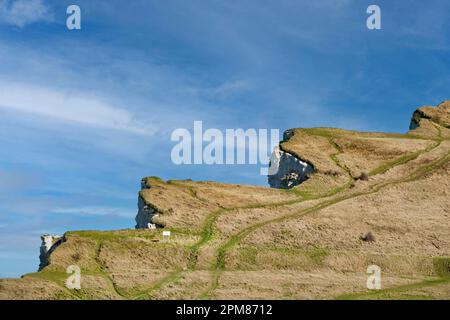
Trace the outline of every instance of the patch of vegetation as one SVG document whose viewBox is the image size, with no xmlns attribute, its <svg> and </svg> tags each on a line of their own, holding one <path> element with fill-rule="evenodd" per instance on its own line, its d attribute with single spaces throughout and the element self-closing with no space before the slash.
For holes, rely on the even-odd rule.
<svg viewBox="0 0 450 320">
<path fill-rule="evenodd" d="M 64 291 L 58 294 L 53 298 L 58 299 L 92 299 L 96 296 L 90 296 L 87 290 L 82 289 L 80 290 L 71 290 L 66 287 L 65 283 L 67 279 L 70 275 L 63 271 L 47 270 L 45 269 L 39 272 L 31 273 L 24 275 L 24 277 L 36 278 L 53 282 L 54 283 L 61 287 Z M 89 271 L 83 270 L 82 275 L 87 275 L 100 276 L 104 277 L 103 273 L 98 271 Z"/>
<path fill-rule="evenodd" d="M 436 257 L 434 258 L 433 259 L 433 263 L 434 269 L 437 275 L 441 277 L 450 277 L 450 258 L 448 257 Z"/>
<path fill-rule="evenodd" d="M 256 263 L 256 259 L 258 254 L 258 250 L 255 248 L 245 247 L 240 250 L 240 254 L 243 259 L 253 265 L 257 264 Z"/>
<path fill-rule="evenodd" d="M 314 135 L 329 138 L 336 137 L 336 132 L 332 132 L 336 130 L 335 128 L 330 128 L 318 127 L 316 128 L 301 128 L 296 130 L 312 135 Z"/>
<path fill-rule="evenodd" d="M 325 248 L 321 247 L 316 247 L 308 249 L 298 248 L 291 248 L 279 247 L 277 248 L 269 248 L 269 251 L 270 250 L 290 255 L 304 255 L 308 257 L 314 264 L 319 266 L 323 265 L 324 261 L 329 254 L 329 250 Z"/>
<path fill-rule="evenodd" d="M 380 290 L 375 290 L 352 294 L 338 296 L 336 299 L 342 300 L 365 299 L 399 299 L 416 300 L 433 299 L 433 297 L 429 295 L 419 295 L 413 292 L 414 290 L 427 288 L 435 286 L 444 285 L 450 282 L 450 257 L 436 257 L 432 259 L 435 272 L 440 278 L 436 279 L 427 280 L 416 283 Z M 413 293 L 409 295 L 408 290 Z"/>
<path fill-rule="evenodd" d="M 156 282 L 153 286 L 134 296 L 133 295 L 133 299 L 138 300 L 147 300 L 152 298 L 152 294 L 153 292 L 158 290 L 163 286 L 168 283 L 175 282 L 179 280 L 181 276 L 182 269 L 177 269 L 173 271 L 169 274 L 169 275 Z"/>
<path fill-rule="evenodd" d="M 330 197 L 339 193 L 351 187 L 353 180 L 349 180 L 348 182 L 342 185 L 325 191 L 325 192 L 317 190 L 313 190 L 309 189 L 309 190 L 304 189 L 302 185 L 289 189 L 289 193 L 290 192 L 301 197 L 305 201 L 309 200 L 313 200 L 323 198 Z"/>
<path fill-rule="evenodd" d="M 426 280 L 421 282 L 390 288 L 379 290 L 367 290 L 363 292 L 358 293 L 341 295 L 334 299 L 341 300 L 357 300 L 380 299 L 409 299 L 413 300 L 418 298 L 423 299 L 424 296 L 415 294 L 408 294 L 409 289 L 412 291 L 418 289 L 441 285 L 450 282 L 450 277 L 448 278 L 443 278 L 430 280 Z M 433 298 L 427 295 L 428 299 L 432 299 Z"/>
<path fill-rule="evenodd" d="M 392 168 L 399 165 L 406 163 L 415 159 L 421 154 L 425 151 L 423 150 L 419 150 L 419 151 L 409 154 L 400 157 L 390 161 L 385 162 L 385 163 L 378 167 L 372 170 L 368 173 L 369 176 L 373 176 L 378 174 L 382 174 L 386 172 Z M 428 148 L 425 150 L 428 151 Z"/>
<path fill-rule="evenodd" d="M 49 271 L 45 269 L 39 272 L 31 273 L 24 275 L 24 277 L 29 277 L 42 279 L 51 281 L 63 287 L 68 276 L 69 275 L 65 272 L 61 271 Z"/>
<path fill-rule="evenodd" d="M 146 182 L 156 181 L 159 182 L 164 183 L 164 180 L 161 178 L 157 176 L 150 176 L 145 178 L 144 178 Z"/>
<path fill-rule="evenodd" d="M 305 251 L 305 253 L 314 263 L 315 264 L 319 266 L 323 265 L 324 262 L 326 258 L 329 254 L 329 252 L 327 249 L 323 248 L 316 248 L 309 250 Z"/>
<path fill-rule="evenodd" d="M 135 238 L 154 239 L 160 236 L 158 230 L 138 229 L 123 229 L 125 230 L 107 231 L 71 231 L 66 233 L 66 237 L 69 237 L 73 235 L 82 237 L 92 239 L 96 241 L 115 240 Z"/>
<path fill-rule="evenodd" d="M 199 248 L 204 245 L 204 244 L 210 240 L 213 234 L 213 227 L 214 223 L 219 215 L 221 213 L 225 211 L 224 209 L 220 209 L 220 210 L 215 211 L 208 215 L 205 221 L 204 226 L 200 235 L 200 240 L 196 244 L 191 247 L 191 256 L 188 268 L 192 270 L 195 266 L 197 262 L 197 257 Z"/>
</svg>

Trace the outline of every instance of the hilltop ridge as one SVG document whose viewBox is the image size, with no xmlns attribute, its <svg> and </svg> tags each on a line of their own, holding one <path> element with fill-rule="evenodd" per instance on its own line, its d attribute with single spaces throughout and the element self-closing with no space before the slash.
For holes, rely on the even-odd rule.
<svg viewBox="0 0 450 320">
<path fill-rule="evenodd" d="M 450 100 L 435 107 L 424 106 L 413 112 L 409 133 L 396 134 L 361 132 L 332 128 L 295 128 L 286 131 L 277 151 L 278 174 L 268 178 L 272 188 L 185 180 L 163 180 L 156 177 L 143 178 L 138 197 L 138 211 L 135 230 L 67 232 L 57 246 L 49 247 L 50 252 L 41 271 L 25 275 L 20 279 L 0 279 L 0 298 L 7 299 L 242 299 L 281 299 L 340 298 L 401 299 L 427 298 L 450 299 Z M 382 269 L 383 291 L 368 291 L 366 287 L 367 267 L 375 264 Z M 82 274 L 80 290 L 70 290 L 64 286 L 68 265 L 79 265 Z M 162 241 L 160 229 L 172 231 L 170 242 Z"/>
</svg>

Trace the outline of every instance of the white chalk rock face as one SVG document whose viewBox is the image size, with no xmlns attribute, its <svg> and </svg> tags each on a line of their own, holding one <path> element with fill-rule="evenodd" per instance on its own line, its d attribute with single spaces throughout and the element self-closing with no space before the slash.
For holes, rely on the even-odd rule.
<svg viewBox="0 0 450 320">
<path fill-rule="evenodd" d="M 157 225 L 152 222 L 152 218 L 156 216 L 157 216 L 158 212 L 156 210 L 145 204 L 144 200 L 140 197 L 138 199 L 138 212 L 135 218 L 136 224 L 135 228 L 138 229 L 156 229 Z"/>
<path fill-rule="evenodd" d="M 52 251 L 63 242 L 63 237 L 55 235 L 53 235 L 45 234 L 41 236 L 42 244 L 41 242 L 40 253 L 40 257 L 39 255 L 40 261 L 39 270 L 41 270 L 46 266 L 47 266 L 49 261 L 49 257 Z"/>
<path fill-rule="evenodd" d="M 310 164 L 299 159 L 293 155 L 282 150 L 277 146 L 274 150 L 270 158 L 268 178 L 268 182 L 271 188 L 287 189 L 291 188 L 299 184 L 308 179 L 308 175 L 314 171 L 314 167 Z"/>
</svg>

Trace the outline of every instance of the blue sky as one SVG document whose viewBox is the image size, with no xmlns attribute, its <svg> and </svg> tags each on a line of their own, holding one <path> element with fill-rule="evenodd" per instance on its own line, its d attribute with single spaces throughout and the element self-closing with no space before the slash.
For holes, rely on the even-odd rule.
<svg viewBox="0 0 450 320">
<path fill-rule="evenodd" d="M 0 0 L 0 277 L 15 277 L 37 269 L 41 233 L 62 233 L 67 230 L 133 228 L 140 179 L 144 176 L 156 175 L 166 179 L 186 178 L 265 185 L 267 180 L 259 174 L 259 165 L 212 166 L 174 166 L 170 159 L 171 148 L 170 133 L 177 128 L 192 128 L 194 120 L 201 120 L 207 128 L 278 128 L 282 131 L 294 127 L 328 126 L 359 130 L 406 132 L 413 109 L 421 105 L 434 105 L 450 97 L 450 30 L 449 25 L 450 1 L 366 1 L 362 0 L 274 1 L 251 0 L 219 1 L 210 0 L 162 1 Z M 82 12 L 82 30 L 70 32 L 66 27 L 66 7 L 71 4 L 80 5 Z M 366 27 L 366 9 L 370 3 L 380 5 L 382 14 L 382 30 L 369 31 Z"/>
</svg>

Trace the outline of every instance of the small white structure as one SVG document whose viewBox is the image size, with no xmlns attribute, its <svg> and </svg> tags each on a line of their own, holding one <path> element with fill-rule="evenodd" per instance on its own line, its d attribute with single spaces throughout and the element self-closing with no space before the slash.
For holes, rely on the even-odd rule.
<svg viewBox="0 0 450 320">
<path fill-rule="evenodd" d="M 148 228 L 148 229 L 152 230 L 156 229 L 156 224 L 149 223 L 147 224 Z"/>
<path fill-rule="evenodd" d="M 169 231 L 163 231 L 162 234 L 164 243 L 165 242 L 166 242 L 170 240 L 171 232 Z"/>
</svg>

